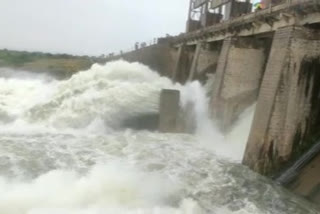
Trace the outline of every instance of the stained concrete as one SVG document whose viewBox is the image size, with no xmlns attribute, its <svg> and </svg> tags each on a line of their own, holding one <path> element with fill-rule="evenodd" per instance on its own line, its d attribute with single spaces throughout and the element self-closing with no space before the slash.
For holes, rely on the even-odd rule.
<svg viewBox="0 0 320 214">
<path fill-rule="evenodd" d="M 293 26 L 278 30 L 275 35 L 271 52 L 262 85 L 252 126 L 243 163 L 258 172 L 264 175 L 271 175 L 279 171 L 290 162 L 298 157 L 310 148 L 311 143 L 307 140 L 319 131 L 320 120 L 319 111 L 320 106 L 319 97 L 320 89 L 319 85 L 320 77 L 319 73 L 320 65 L 319 57 L 320 55 L 320 39 L 318 32 L 303 27 Z"/>
</svg>

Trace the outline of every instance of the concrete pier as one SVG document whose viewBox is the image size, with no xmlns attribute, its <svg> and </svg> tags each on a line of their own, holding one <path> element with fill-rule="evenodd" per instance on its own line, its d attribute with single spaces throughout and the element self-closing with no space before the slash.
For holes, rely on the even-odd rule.
<svg viewBox="0 0 320 214">
<path fill-rule="evenodd" d="M 189 46 L 183 45 L 178 48 L 177 59 L 172 76 L 173 81 L 179 82 L 182 83 L 186 83 L 189 77 L 190 73 L 189 73 L 191 68 L 192 60 L 194 56 L 195 47 L 193 46 Z"/>
<path fill-rule="evenodd" d="M 200 42 L 196 45 L 195 53 L 193 57 L 193 58 L 190 71 L 189 74 L 188 81 L 192 81 L 197 71 L 197 70 L 199 63 L 199 59 L 200 53 L 203 48 L 204 43 Z"/>
<path fill-rule="evenodd" d="M 259 91 L 261 82 L 264 72 L 267 56 L 267 51 L 269 43 L 264 40 L 256 38 L 248 38 L 234 37 L 224 40 L 218 63 L 213 90 L 211 108 L 213 113 L 213 117 L 219 120 L 222 130 L 227 131 L 231 125 L 243 111 L 243 110 L 251 105 L 256 101 Z"/>
<path fill-rule="evenodd" d="M 273 45 L 261 88 L 254 119 L 243 163 L 259 173 L 266 175 L 270 175 L 277 172 L 289 163 L 308 150 L 310 147 L 308 139 L 319 132 L 320 122 L 320 104 L 319 100 L 320 92 L 320 36 L 319 31 L 317 31 L 299 26 L 292 26 L 278 30 L 274 37 Z"/>
<path fill-rule="evenodd" d="M 179 105 L 180 99 L 180 92 L 176 90 L 163 89 L 161 92 L 160 99 L 159 120 L 159 131 L 162 132 L 170 132 L 175 133 L 173 132 L 178 132 L 179 121 L 180 103 Z"/>
<path fill-rule="evenodd" d="M 193 59 L 190 72 L 189 71 L 189 76 L 188 81 L 198 80 L 204 83 L 205 82 L 207 81 L 207 74 L 212 74 L 216 72 L 216 70 L 220 53 L 222 44 L 222 42 L 208 43 L 199 42 L 197 45 L 195 53 Z"/>
</svg>

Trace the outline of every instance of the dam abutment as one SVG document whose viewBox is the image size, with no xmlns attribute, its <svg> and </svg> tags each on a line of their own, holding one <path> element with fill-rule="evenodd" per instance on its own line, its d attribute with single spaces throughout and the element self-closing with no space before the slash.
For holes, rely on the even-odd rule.
<svg viewBox="0 0 320 214">
<path fill-rule="evenodd" d="M 319 104 L 319 66 L 320 46 L 319 31 L 310 29 L 300 26 L 292 26 L 280 29 L 275 34 L 270 57 L 266 70 L 257 104 L 255 115 L 247 146 L 244 160 L 244 164 L 256 171 L 265 175 L 271 175 L 281 170 L 291 161 L 293 161 L 310 148 L 308 139 L 318 132 L 319 124 Z"/>
</svg>

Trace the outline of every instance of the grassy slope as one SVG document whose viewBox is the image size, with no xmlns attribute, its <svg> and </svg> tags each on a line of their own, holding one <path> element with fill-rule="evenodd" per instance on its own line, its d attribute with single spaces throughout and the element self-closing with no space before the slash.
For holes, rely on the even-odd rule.
<svg viewBox="0 0 320 214">
<path fill-rule="evenodd" d="M 33 52 L 34 53 L 26 52 L 15 51 L 5 50 L 0 50 L 0 67 L 8 67 L 18 69 L 28 70 L 38 72 L 49 72 L 61 78 L 68 77 L 74 73 L 81 70 L 85 70 L 89 69 L 94 62 L 97 61 L 97 58 L 91 58 L 87 56 L 74 56 L 63 54 L 59 54 L 53 55 L 53 54 Z"/>
</svg>

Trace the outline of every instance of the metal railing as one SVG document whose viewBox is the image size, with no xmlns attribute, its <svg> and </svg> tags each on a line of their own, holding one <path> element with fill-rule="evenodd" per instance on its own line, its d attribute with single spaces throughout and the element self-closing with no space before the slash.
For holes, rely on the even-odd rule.
<svg viewBox="0 0 320 214">
<path fill-rule="evenodd" d="M 241 25 L 251 21 L 251 22 L 259 17 L 263 17 L 269 14 L 271 15 L 275 13 L 280 13 L 281 11 L 285 11 L 289 9 L 300 5 L 304 5 L 304 4 L 309 6 L 315 4 L 316 4 L 320 5 L 320 0 L 285 0 L 280 3 L 274 4 L 270 4 L 268 8 L 250 13 L 244 14 L 240 16 L 231 18 L 231 19 L 206 27 L 190 32 L 182 34 L 173 38 L 173 43 L 182 43 L 186 42 L 191 39 L 192 41 L 194 37 L 198 37 L 207 33 L 212 34 L 221 30 L 223 30 L 228 29 L 234 25 Z"/>
<path fill-rule="evenodd" d="M 276 182 L 282 185 L 287 185 L 295 179 L 301 172 L 316 156 L 320 154 L 320 142 L 319 142 L 316 144 L 305 154 L 296 162 L 294 163 L 292 167 L 291 167 L 282 174 L 282 175 L 275 179 Z"/>
</svg>

